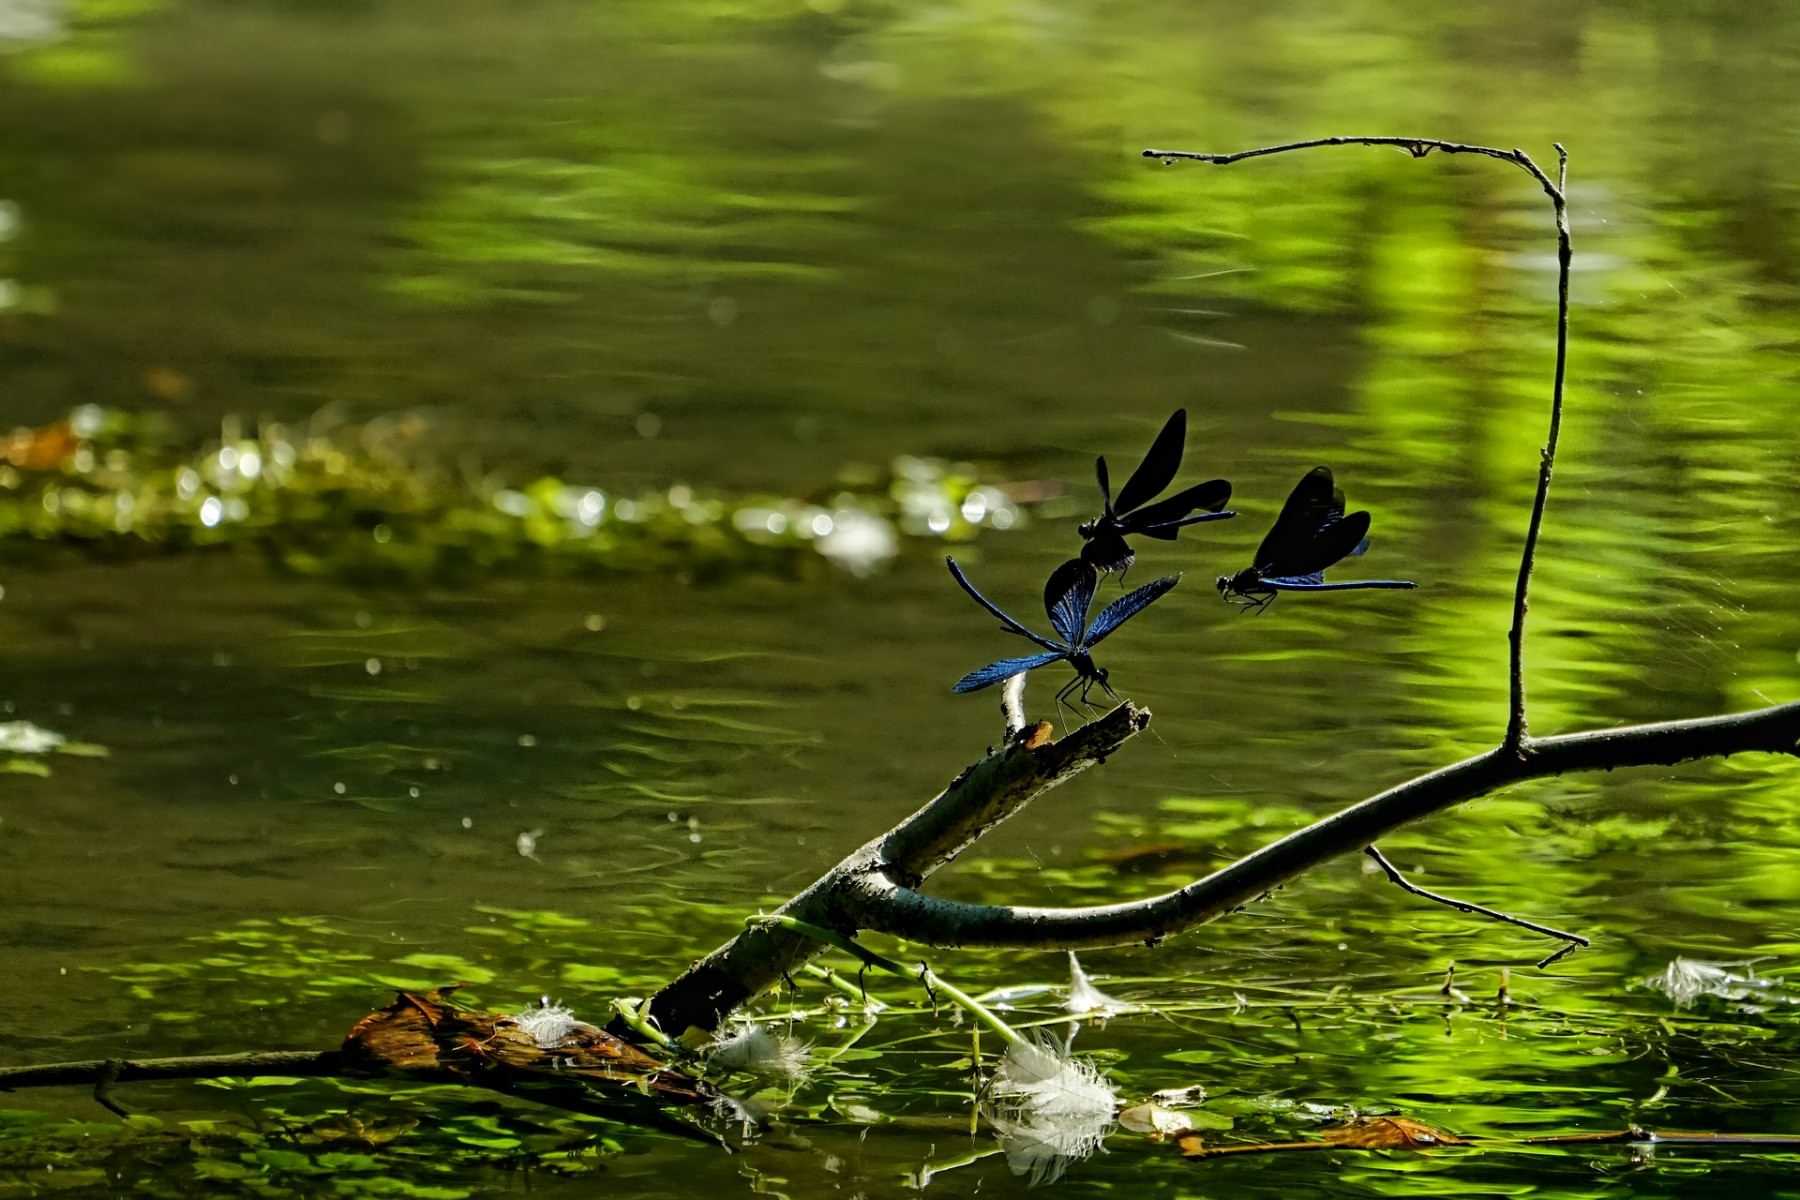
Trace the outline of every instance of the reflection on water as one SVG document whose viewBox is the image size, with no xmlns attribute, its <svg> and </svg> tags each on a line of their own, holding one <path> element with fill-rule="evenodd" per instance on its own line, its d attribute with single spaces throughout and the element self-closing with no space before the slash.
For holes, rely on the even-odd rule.
<svg viewBox="0 0 1800 1200">
<path fill-rule="evenodd" d="M 1108 646 L 1107 664 L 1158 717 L 1150 733 L 935 885 L 959 897 L 1085 904 L 1166 887 L 1345 802 L 1491 743 L 1500 731 L 1511 570 L 1535 471 L 1552 337 L 1548 210 L 1527 180 L 1495 164 L 1346 149 L 1220 168 L 1159 169 L 1136 157 L 1145 144 L 1214 151 L 1331 132 L 1413 133 L 1571 152 L 1577 267 L 1571 410 L 1534 599 L 1531 674 L 1539 733 L 1748 707 L 1795 697 L 1795 326 L 1799 16 L 1782 9 L 1468 6 L 1426 16 L 1381 5 L 884 5 L 721 0 L 248 6 L 206 0 L 62 5 L 0 2 L 0 426 L 42 425 L 83 404 L 165 415 L 196 444 L 225 418 L 298 422 L 330 406 L 358 423 L 424 410 L 453 432 L 439 466 L 511 479 L 592 479 L 613 493 L 819 495 L 843 469 L 917 453 L 979 463 L 984 478 L 1066 486 L 1065 512 L 978 541 L 983 589 L 1024 614 L 1091 507 L 1092 455 L 1131 456 L 1176 406 L 1190 409 L 1189 471 L 1232 478 L 1240 518 L 1140 549 L 1142 571 L 1188 578 Z M 1 716 L 111 750 L 0 783 L 0 934 L 16 1013 L 5 1061 L 322 1044 L 391 987 L 464 978 L 497 1007 L 552 991 L 585 1013 L 648 988 L 929 795 L 1000 734 L 994 705 L 948 685 L 1009 647 L 915 542 L 885 572 L 778 578 L 752 569 L 699 586 L 653 574 L 577 579 L 512 565 L 405 589 L 291 574 L 243 553 L 104 556 L 43 548 L 0 572 Z M 1415 905 L 1348 859 L 1174 945 L 1087 959 L 1107 992 L 1172 1010 L 1083 1032 L 1123 1095 L 1204 1081 L 1233 1136 L 1301 1137 L 1322 1112 L 1401 1112 L 1465 1134 L 1645 1125 L 1792 1131 L 1792 1017 L 1671 1006 L 1632 984 L 1682 955 L 1793 974 L 1793 768 L 1749 761 L 1528 784 L 1413 828 L 1385 848 L 1418 882 L 1593 935 L 1596 947 L 1539 974 L 1537 940 Z M 928 1122 L 967 1111 L 957 1034 L 845 1064 L 808 1132 L 839 1166 L 767 1148 L 717 1163 L 671 1147 L 612 1162 L 610 1183 L 647 1195 L 750 1177 L 883 1192 L 929 1157 L 992 1148 Z M 1596 1190 L 1627 1161 L 1539 1152 L 1189 1165 L 1117 1137 L 1063 1187 L 1186 1189 L 1195 1168 L 1220 1190 L 1275 1194 Z M 1368 573 L 1420 579 L 1418 593 L 1284 598 L 1258 617 L 1221 605 L 1207 581 L 1245 560 L 1295 478 L 1324 461 L 1375 519 Z M 1630 1182 L 1646 1194 L 1774 1188 L 1775 1160 L 1669 1155 Z M 1055 956 L 949 954 L 936 967 L 979 984 L 1059 981 Z M 932 1179 L 956 1194 L 1011 1182 L 1003 1160 L 978 1159 Z M 218 1098 L 196 1088 L 166 1102 L 204 1114 Z"/>
</svg>

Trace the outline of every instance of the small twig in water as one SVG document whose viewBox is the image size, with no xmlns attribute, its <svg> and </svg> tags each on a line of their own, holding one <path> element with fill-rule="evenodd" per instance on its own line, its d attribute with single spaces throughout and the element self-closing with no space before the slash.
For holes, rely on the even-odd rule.
<svg viewBox="0 0 1800 1200">
<path fill-rule="evenodd" d="M 1471 913 L 1518 926 L 1543 935 L 1563 940 L 1566 944 L 1556 952 L 1535 964 L 1540 968 L 1550 965 L 1579 947 L 1584 948 L 1591 944 L 1588 938 L 1504 913 L 1478 904 L 1445 896 L 1412 884 L 1374 845 L 1365 847 L 1365 853 L 1376 863 L 1392 882 L 1406 892 L 1466 913 Z"/>
<path fill-rule="evenodd" d="M 123 1060 L 108 1060 L 102 1073 L 96 1080 L 92 1094 L 95 1101 L 103 1107 L 122 1118 L 127 1118 L 131 1115 L 121 1106 L 111 1099 L 109 1094 L 112 1086 L 116 1081 L 124 1064 Z"/>
</svg>

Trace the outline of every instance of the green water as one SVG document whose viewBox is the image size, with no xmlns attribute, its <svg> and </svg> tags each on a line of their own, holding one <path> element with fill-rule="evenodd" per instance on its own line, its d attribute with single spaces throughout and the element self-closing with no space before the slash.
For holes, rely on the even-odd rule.
<svg viewBox="0 0 1800 1200">
<path fill-rule="evenodd" d="M 198 447 L 226 420 L 417 421 L 446 471 L 522 482 L 547 472 L 612 487 L 817 495 L 847 468 L 938 454 L 1048 502 L 1025 527 L 954 548 L 984 590 L 1025 618 L 1090 503 L 1095 452 L 1121 473 L 1173 407 L 1190 409 L 1189 478 L 1231 477 L 1241 517 L 1142 551 L 1141 576 L 1183 569 L 1187 581 L 1105 647 L 1115 684 L 1157 714 L 1150 734 L 988 839 L 933 890 L 982 901 L 1087 904 L 1161 891 L 1337 807 L 1493 743 L 1504 724 L 1504 622 L 1544 421 L 1554 275 L 1547 205 L 1527 178 L 1497 163 L 1345 148 L 1220 168 L 1156 168 L 1141 147 L 1226 150 L 1331 133 L 1412 134 L 1570 154 L 1576 263 L 1570 412 L 1532 610 L 1533 731 L 1545 733 L 1756 707 L 1799 695 L 1796 283 L 1800 283 L 1800 15 L 1779 6 L 1263 4 L 735 1 L 0 3 L 0 374 L 0 427 L 43 424 L 82 404 L 164 415 Z M 0 712 L 110 750 L 0 781 L 0 1064 L 328 1045 L 393 988 L 464 979 L 480 1003 L 510 1008 L 548 991 L 597 1020 L 613 996 L 643 994 L 938 789 L 1000 735 L 992 703 L 947 687 L 1010 646 L 944 575 L 941 543 L 912 538 L 882 572 L 747 570 L 711 580 L 530 569 L 421 581 L 281 570 L 260 554 L 0 546 Z M 1107 991 L 1165 1009 L 1081 1032 L 1126 1096 L 1203 1082 L 1232 1139 L 1309 1137 L 1329 1110 L 1402 1113 L 1468 1136 L 1653 1127 L 1799 1133 L 1800 1027 L 1789 1010 L 1679 1009 L 1633 984 L 1686 954 L 1793 980 L 1800 948 L 1797 767 L 1751 759 L 1533 783 L 1431 820 L 1384 845 L 1421 882 L 1592 935 L 1596 947 L 1537 972 L 1544 941 L 1410 901 L 1347 858 L 1170 945 L 1083 956 Z M 920 1011 L 887 1018 L 791 1101 L 796 1132 L 730 1156 L 631 1131 L 601 1172 L 566 1179 L 485 1153 L 438 1156 L 448 1134 L 484 1120 L 540 1151 L 529 1108 L 436 1091 L 136 1086 L 117 1097 L 145 1117 L 296 1125 L 335 1109 L 424 1121 L 370 1165 L 135 1151 L 73 1185 L 149 1194 L 375 1192 L 374 1180 L 450 1194 L 899 1194 L 903 1174 L 992 1147 L 968 1132 L 967 1031 Z M 1597 1149 L 1271 1157 L 1192 1163 L 1123 1133 L 1061 1185 L 1069 1195 L 1758 1195 L 1797 1191 L 1791 1154 Z M 1219 604 L 1209 580 L 1243 564 L 1290 485 L 1323 460 L 1375 519 L 1366 573 L 1420 579 L 1422 591 L 1285 599 L 1257 618 Z M 1059 955 L 936 953 L 934 967 L 970 988 L 1064 981 Z M 934 1175 L 938 1195 L 1023 1190 L 997 1156 Z M 72 1088 L 12 1094 L 1 1107 L 113 1122 Z M 34 1194 L 54 1172 L 0 1170 L 0 1195 Z M 1057 667 L 1029 693 L 1045 716 Z"/>
</svg>

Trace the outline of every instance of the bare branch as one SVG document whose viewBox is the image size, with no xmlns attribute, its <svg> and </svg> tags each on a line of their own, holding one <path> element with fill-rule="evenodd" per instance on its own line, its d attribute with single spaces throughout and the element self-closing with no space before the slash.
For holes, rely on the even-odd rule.
<svg viewBox="0 0 1800 1200">
<path fill-rule="evenodd" d="M 1510 150 L 1430 139 L 1382 136 L 1341 136 L 1295 142 L 1226 154 L 1147 149 L 1142 155 L 1169 163 L 1186 160 L 1222 166 L 1247 159 L 1312 148 L 1351 145 L 1396 147 L 1422 159 L 1433 151 L 1491 157 L 1521 167 L 1538 182 L 1551 202 L 1558 241 L 1558 295 L 1556 347 L 1548 431 L 1541 454 L 1537 486 L 1516 578 L 1512 618 L 1509 633 L 1509 713 L 1502 747 L 1519 755 L 1527 752 L 1529 739 L 1523 666 L 1524 630 L 1535 555 L 1547 502 L 1561 427 L 1568 344 L 1570 275 L 1572 248 L 1566 200 L 1568 153 L 1561 143 L 1554 144 L 1558 154 L 1558 176 L 1555 182 L 1521 149 Z"/>
<path fill-rule="evenodd" d="M 1080 908 L 1040 908 L 965 904 L 926 896 L 887 872 L 873 870 L 846 877 L 837 895 L 843 918 L 863 927 L 934 945 L 1079 949 L 1138 943 L 1154 944 L 1170 934 L 1206 922 L 1242 906 L 1326 860 L 1365 847 L 1395 829 L 1460 802 L 1524 780 L 1582 771 L 1669 764 L 1700 758 L 1766 751 L 1800 758 L 1800 702 L 1745 713 L 1579 733 L 1532 740 L 1523 754 L 1501 747 L 1409 781 L 1305 827 L 1179 890 L 1138 901 Z"/>
<path fill-rule="evenodd" d="M 96 1101 L 117 1115 L 129 1115 L 106 1095 L 113 1084 L 155 1081 L 259 1077 L 327 1077 L 369 1079 L 372 1073 L 366 1064 L 341 1050 L 317 1051 L 269 1051 L 145 1059 L 100 1059 L 0 1068 L 0 1094 L 16 1089 L 94 1084 Z M 575 1076 L 497 1072 L 473 1076 L 441 1069 L 388 1072 L 401 1079 L 478 1087 L 568 1111 L 647 1127 L 715 1145 L 717 1136 L 661 1110 L 650 1096 L 620 1090 L 601 1092 Z"/>
<path fill-rule="evenodd" d="M 1541 169 L 1522 151 L 1451 142 L 1438 139 L 1389 136 L 1367 136 L 1350 135 L 1307 140 L 1224 154 L 1156 149 L 1145 149 L 1142 156 L 1169 162 L 1187 160 L 1222 166 L 1253 158 L 1312 148 L 1353 145 L 1394 147 L 1406 150 L 1413 158 L 1424 158 L 1434 150 L 1446 154 L 1468 154 L 1490 157 L 1513 163 L 1528 171 L 1553 196 L 1560 194 L 1558 188 Z"/>
<path fill-rule="evenodd" d="M 1562 419 L 1567 362 L 1572 246 L 1566 198 L 1567 151 L 1558 143 L 1558 187 L 1546 188 L 1551 198 L 1558 242 L 1558 287 L 1556 341 L 1549 424 L 1540 464 L 1538 481 L 1516 580 L 1512 621 L 1509 631 L 1509 717 L 1503 744 L 1516 752 L 1525 749 L 1529 736 L 1523 668 L 1524 632 L 1529 603 L 1529 587 L 1555 463 Z"/>
<path fill-rule="evenodd" d="M 838 886 L 845 876 L 879 871 L 914 888 L 992 827 L 1022 809 L 1039 795 L 1100 762 L 1148 725 L 1151 714 L 1128 703 L 1055 742 L 1048 722 L 1026 727 L 1002 748 L 962 771 L 943 792 L 890 830 L 865 844 L 780 908 L 776 914 L 847 933 L 855 931 L 835 902 Z M 712 1031 L 737 1006 L 791 974 L 824 949 L 818 941 L 773 923 L 748 929 L 694 964 L 650 999 L 650 1016 L 664 1032 L 675 1036 L 690 1028 Z"/>
<path fill-rule="evenodd" d="M 1408 893 L 1463 912 L 1482 916 L 1562 940 L 1566 945 L 1535 964 L 1541 968 L 1566 955 L 1577 947 L 1584 948 L 1591 944 L 1590 939 L 1471 902 L 1443 895 L 1412 883 L 1377 847 L 1372 845 L 1364 848 L 1364 853 L 1372 859 L 1392 883 Z"/>
<path fill-rule="evenodd" d="M 339 1050 L 319 1051 L 271 1051 L 149 1059 L 96 1059 L 30 1066 L 0 1068 L 0 1092 L 29 1087 L 62 1086 L 91 1083 L 97 1085 L 157 1080 L 207 1079 L 238 1076 L 249 1077 L 262 1075 L 294 1077 L 337 1076 L 349 1073 L 349 1063 Z"/>
</svg>

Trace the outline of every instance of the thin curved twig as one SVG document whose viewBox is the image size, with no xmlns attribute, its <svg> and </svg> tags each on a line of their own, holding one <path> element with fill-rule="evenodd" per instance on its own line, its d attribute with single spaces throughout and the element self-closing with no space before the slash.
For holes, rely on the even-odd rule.
<svg viewBox="0 0 1800 1200">
<path fill-rule="evenodd" d="M 0 1093 L 20 1088 L 90 1084 L 102 1087 L 114 1084 L 158 1080 L 208 1079 L 239 1076 L 274 1076 L 297 1077 L 337 1076 L 349 1073 L 348 1059 L 338 1050 L 316 1051 L 271 1051 L 144 1059 L 96 1059 L 27 1066 L 0 1067 Z"/>
<path fill-rule="evenodd" d="M 1337 136 L 1282 144 L 1226 154 L 1146 149 L 1142 156 L 1165 162 L 1196 161 L 1221 166 L 1256 157 L 1313 148 L 1350 145 L 1395 147 L 1406 150 L 1413 158 L 1424 158 L 1434 150 L 1446 154 L 1468 154 L 1494 158 L 1521 167 L 1539 183 L 1552 205 L 1558 243 L 1558 296 L 1556 346 L 1548 430 L 1541 454 L 1537 486 L 1520 559 L 1509 631 L 1509 712 L 1501 748 L 1523 757 L 1534 750 L 1528 731 L 1523 663 L 1525 621 L 1536 550 L 1547 503 L 1561 427 L 1568 346 L 1570 278 L 1572 247 L 1566 197 L 1568 154 L 1563 145 L 1557 142 L 1558 172 L 1554 182 L 1525 151 L 1418 138 L 1383 136 Z"/>
<path fill-rule="evenodd" d="M 1541 456 L 1538 481 L 1516 581 L 1512 620 L 1509 632 L 1509 717 L 1503 745 L 1518 754 L 1528 754 L 1532 748 L 1529 734 L 1523 668 L 1524 633 L 1531 577 L 1554 468 L 1562 420 L 1568 344 L 1572 246 L 1566 198 L 1567 152 L 1562 143 L 1555 144 L 1559 159 L 1558 186 L 1550 193 L 1558 239 L 1558 287 L 1556 343 L 1549 425 Z"/>
<path fill-rule="evenodd" d="M 1168 162 L 1186 160 L 1222 166 L 1253 158 L 1312 148 L 1352 145 L 1395 147 L 1406 150 L 1415 158 L 1425 158 L 1433 151 L 1451 155 L 1466 154 L 1490 157 L 1512 163 L 1528 171 L 1554 199 L 1561 190 L 1531 158 L 1519 149 L 1505 149 L 1426 138 L 1387 136 L 1346 135 L 1300 141 L 1229 153 L 1194 152 L 1160 149 L 1145 149 L 1141 156 Z"/>
<path fill-rule="evenodd" d="M 1589 938 L 1522 918 L 1469 901 L 1447 896 L 1413 884 L 1374 844 L 1364 848 L 1364 853 L 1371 858 L 1392 883 L 1408 893 L 1457 910 L 1513 925 L 1547 936 L 1562 940 L 1565 944 L 1552 954 L 1534 964 L 1541 969 L 1578 948 L 1585 948 L 1592 944 Z"/>
<path fill-rule="evenodd" d="M 97 1059 L 0 1068 L 0 1094 L 18 1089 L 93 1084 L 97 1102 L 120 1117 L 129 1115 L 106 1095 L 114 1084 L 159 1081 L 262 1077 L 307 1078 L 324 1077 L 366 1079 L 372 1076 L 366 1065 L 339 1049 L 316 1051 L 266 1051 L 141 1059 Z M 478 1087 L 567 1111 L 657 1129 L 708 1144 L 719 1144 L 717 1136 L 658 1108 L 654 1102 L 636 1092 L 611 1094 L 584 1085 L 579 1078 L 534 1078 L 495 1072 L 475 1077 L 439 1070 L 394 1072 L 394 1077 Z"/>
</svg>

